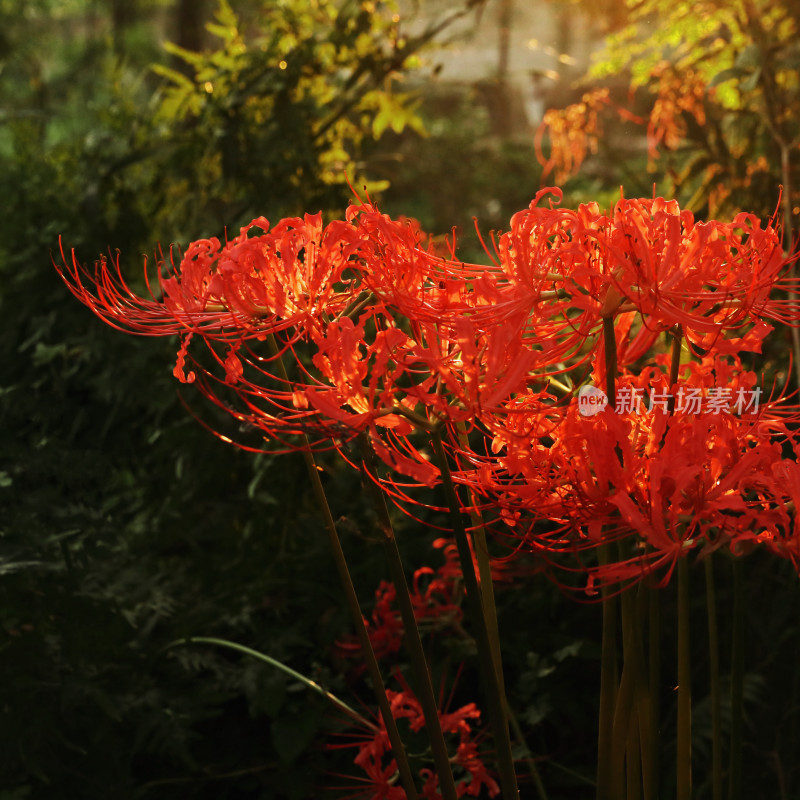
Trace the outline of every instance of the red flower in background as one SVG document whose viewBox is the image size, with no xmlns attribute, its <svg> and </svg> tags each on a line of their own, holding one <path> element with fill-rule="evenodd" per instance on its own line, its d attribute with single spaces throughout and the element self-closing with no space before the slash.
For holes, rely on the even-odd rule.
<svg viewBox="0 0 800 800">
<path fill-rule="evenodd" d="M 451 758 L 458 797 L 478 797 L 485 788 L 489 797 L 496 797 L 501 790 L 483 762 L 479 748 L 482 732 L 473 729 L 480 723 L 481 713 L 474 703 L 469 703 L 453 711 L 439 710 L 440 725 L 452 752 Z M 354 764 L 364 772 L 366 777 L 356 778 L 362 783 L 352 796 L 372 800 L 382 800 L 405 797 L 403 790 L 395 784 L 397 777 L 396 763 L 391 756 L 388 736 L 381 720 L 376 718 L 377 731 L 367 731 L 356 734 L 341 734 L 346 738 L 351 735 L 356 741 L 329 746 L 336 749 L 357 748 Z M 412 733 L 421 731 L 426 727 L 421 705 L 411 690 L 401 679 L 401 691 L 386 690 L 395 719 L 405 719 Z M 422 767 L 418 774 L 425 781 L 420 795 L 428 800 L 441 800 L 437 775 L 427 767 Z"/>
<path fill-rule="evenodd" d="M 433 540 L 433 547 L 442 550 L 445 559 L 444 563 L 435 569 L 431 567 L 421 567 L 414 572 L 410 587 L 410 597 L 415 617 L 421 632 L 439 632 L 443 630 L 457 630 L 461 636 L 460 625 L 463 617 L 462 606 L 463 595 L 462 572 L 456 544 L 446 537 Z M 396 653 L 401 649 L 404 630 L 400 612 L 395 604 L 396 590 L 391 582 L 382 579 L 375 593 L 375 603 L 370 619 L 366 621 L 371 643 L 377 657 L 382 658 Z M 336 641 L 336 650 L 340 656 L 357 658 L 361 650 L 355 635 Z M 491 559 L 492 581 L 500 583 L 511 581 L 511 569 L 506 561 Z M 474 570 L 478 574 L 477 558 L 473 552 Z"/>
</svg>

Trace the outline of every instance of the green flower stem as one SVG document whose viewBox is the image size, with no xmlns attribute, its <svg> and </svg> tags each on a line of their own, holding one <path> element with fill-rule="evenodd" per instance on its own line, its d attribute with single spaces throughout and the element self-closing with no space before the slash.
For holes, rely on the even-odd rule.
<svg viewBox="0 0 800 800">
<path fill-rule="evenodd" d="M 488 708 L 489 719 L 495 743 L 503 800 L 517 800 L 519 796 L 511 748 L 508 724 L 503 699 L 495 669 L 492 646 L 483 612 L 480 588 L 475 574 L 471 550 L 461 514 L 461 508 L 439 430 L 432 432 L 431 439 L 449 508 L 466 590 L 468 608 L 477 641 L 480 671 Z"/>
<path fill-rule="evenodd" d="M 638 706 L 634 704 L 629 725 L 626 760 L 627 790 L 626 800 L 642 800 L 641 755 L 640 720 L 638 712 Z"/>
<path fill-rule="evenodd" d="M 634 697 L 632 666 L 628 663 L 624 663 L 616 701 L 616 705 L 613 723 L 612 742 L 612 753 L 610 763 L 610 797 L 616 800 L 626 798 L 625 785 L 626 774 L 625 769 L 625 758 L 628 741 L 628 733 L 633 707 L 633 695 Z"/>
<path fill-rule="evenodd" d="M 678 325 L 671 329 L 672 339 L 670 362 L 669 387 L 671 393 L 672 387 L 678 382 L 681 359 L 681 354 L 683 334 L 682 326 Z M 668 404 L 668 412 L 670 415 L 674 413 L 675 397 L 670 393 Z"/>
<path fill-rule="evenodd" d="M 732 561 L 733 577 L 732 645 L 731 666 L 731 728 L 729 782 L 729 800 L 740 800 L 741 796 L 742 735 L 743 727 L 744 661 L 744 596 L 741 558 L 734 556 Z"/>
<path fill-rule="evenodd" d="M 713 563 L 713 556 L 709 555 L 705 560 L 706 598 L 708 621 L 708 633 L 710 672 L 710 691 L 712 742 L 712 800 L 722 800 L 723 778 L 722 759 L 721 722 L 721 705 L 719 651 L 716 598 Z"/>
<path fill-rule="evenodd" d="M 606 393 L 609 405 L 613 409 L 616 405 L 616 380 L 618 367 L 615 334 L 614 321 L 613 317 L 607 317 L 603 319 L 603 328 L 606 372 Z"/>
<path fill-rule="evenodd" d="M 677 567 L 678 581 L 678 662 L 677 666 L 678 678 L 677 701 L 677 800 L 691 800 L 692 792 L 691 760 L 692 754 L 692 733 L 690 631 L 690 615 L 689 568 L 687 557 L 683 556 L 678 559 Z"/>
<path fill-rule="evenodd" d="M 190 644 L 204 644 L 217 646 L 233 650 L 257 659 L 283 672 L 289 676 L 302 683 L 311 690 L 321 695 L 358 724 L 369 730 L 377 732 L 377 727 L 369 720 L 346 703 L 310 679 L 279 661 L 263 653 L 231 641 L 212 637 L 190 637 L 170 643 L 167 648 Z"/>
<path fill-rule="evenodd" d="M 649 799 L 655 796 L 655 785 L 652 760 L 652 711 L 647 666 L 645 659 L 643 637 L 644 618 L 640 612 L 644 589 L 640 583 L 636 589 L 630 587 L 622 593 L 623 648 L 624 664 L 617 709 L 619 719 L 615 716 L 613 771 L 621 777 L 623 768 L 622 757 L 626 759 L 628 779 L 627 790 L 627 800 L 639 800 L 643 795 Z M 624 796 L 620 791 L 614 796 Z"/>
<path fill-rule="evenodd" d="M 535 786 L 539 800 L 548 800 L 548 796 L 540 775 L 537 765 L 525 740 L 524 734 L 516 717 L 512 710 L 506 704 L 506 713 L 508 717 L 509 724 L 517 740 L 523 747 L 526 754 L 524 758 Z"/>
<path fill-rule="evenodd" d="M 654 698 L 657 684 L 652 683 L 652 666 L 646 662 L 643 637 L 639 635 L 636 643 L 637 647 L 636 654 L 638 664 L 637 705 L 640 744 L 643 796 L 644 800 L 655 800 L 658 793 L 658 786 L 656 773 L 657 735 L 657 727 L 654 723 Z M 637 590 L 637 624 L 640 632 L 650 627 L 650 619 L 648 613 L 651 606 L 650 599 L 655 590 L 643 582 L 639 583 Z M 652 646 L 653 631 L 651 627 L 649 631 L 651 646 L 649 656 L 653 657 Z"/>
<path fill-rule="evenodd" d="M 384 495 L 371 477 L 376 474 L 375 458 L 371 447 L 366 437 L 362 435 L 360 439 L 362 454 L 364 480 L 372 494 L 389 566 L 403 623 L 405 644 L 417 681 L 417 689 L 425 720 L 442 797 L 446 800 L 456 800 L 458 796 L 446 745 L 443 735 L 429 668 L 426 659 L 400 555 Z"/>
<path fill-rule="evenodd" d="M 499 642 L 499 629 L 487 539 L 484 527 L 479 527 L 474 529 L 472 534 L 475 554 L 478 563 L 482 602 L 483 610 L 490 641 L 493 647 L 492 652 L 498 684 L 505 703 L 505 691 L 502 664 L 502 659 Z"/>
<path fill-rule="evenodd" d="M 630 732 L 636 712 L 635 700 L 637 687 L 637 660 L 634 655 L 635 619 L 634 597 L 631 588 L 622 591 L 620 598 L 622 622 L 623 666 L 614 712 L 612 732 L 611 757 L 611 774 L 610 783 L 612 787 L 611 796 L 616 799 L 626 797 L 625 786 L 626 771 L 625 766 L 627 753 L 630 767 L 631 757 L 629 751 Z"/>
<path fill-rule="evenodd" d="M 483 609 L 490 641 L 493 646 L 493 655 L 495 670 L 507 718 L 516 739 L 530 754 L 523 732 L 515 715 L 509 705 L 505 691 L 499 633 L 499 629 L 487 539 L 482 517 L 479 511 L 470 510 L 470 518 L 472 523 L 474 547 L 478 564 Z M 536 789 L 539 800 L 547 800 L 547 793 L 538 770 L 535 760 L 529 755 L 525 760 Z M 459 422 L 456 426 L 459 442 L 464 450 L 468 450 L 469 444 L 467 433 L 463 422 Z M 473 506 L 477 506 L 474 496 L 470 489 Z"/>
<path fill-rule="evenodd" d="M 472 524 L 474 548 L 479 569 L 482 605 L 489 639 L 492 645 L 492 655 L 494 662 L 495 671 L 505 707 L 507 705 L 505 691 L 499 635 L 499 629 L 487 539 L 483 521 L 478 513 L 470 510 L 470 516 Z M 463 421 L 457 425 L 458 438 L 462 447 L 467 451 L 469 444 Z"/>
<path fill-rule="evenodd" d="M 616 705 L 617 681 L 617 596 L 611 593 L 608 587 L 603 587 L 601 662 L 598 732 L 597 793 L 597 800 L 611 800 L 611 772 L 614 710 Z M 599 564 L 604 565 L 609 562 L 608 545 L 604 543 L 599 550 Z"/>
<path fill-rule="evenodd" d="M 409 800 L 418 800 L 418 795 L 404 745 L 392 713 L 379 666 L 372 647 L 337 530 L 307 437 L 302 436 L 304 447 L 302 451 L 310 482 L 327 531 L 336 567 L 349 610 L 354 623 L 365 664 L 387 732 L 403 786 Z M 270 334 L 268 342 L 281 378 L 289 384 L 288 376 L 274 336 Z"/>
<path fill-rule="evenodd" d="M 650 585 L 647 592 L 648 606 L 649 660 L 650 714 L 650 732 L 652 751 L 651 772 L 648 799 L 658 797 L 658 782 L 660 758 L 660 694 L 659 690 L 661 685 L 661 651 L 660 644 L 661 614 L 659 602 L 659 590 L 656 586 Z"/>
</svg>

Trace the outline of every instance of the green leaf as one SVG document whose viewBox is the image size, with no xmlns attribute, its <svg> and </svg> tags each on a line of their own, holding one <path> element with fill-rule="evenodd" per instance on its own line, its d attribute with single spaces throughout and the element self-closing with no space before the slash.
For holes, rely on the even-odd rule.
<svg viewBox="0 0 800 800">
<path fill-rule="evenodd" d="M 185 49 L 174 43 L 167 41 L 163 43 L 163 48 L 169 53 L 192 65 L 197 66 L 201 65 L 204 60 L 204 55 Z"/>
<path fill-rule="evenodd" d="M 307 688 L 321 695 L 350 717 L 360 724 L 369 728 L 375 727 L 369 721 L 347 704 L 312 680 L 282 663 L 263 653 L 233 642 L 213 637 L 189 637 L 189 638 L 171 643 L 167 648 L 188 644 L 208 644 L 228 648 L 252 657 L 280 670 L 301 683 Z"/>
<path fill-rule="evenodd" d="M 582 648 L 583 642 L 577 641 L 563 647 L 554 653 L 553 656 L 556 661 L 560 662 L 570 657 L 576 656 Z"/>
<path fill-rule="evenodd" d="M 761 77 L 761 68 L 757 68 L 746 80 L 742 82 L 741 87 L 742 91 L 750 92 L 757 88 Z"/>
<path fill-rule="evenodd" d="M 30 568 L 41 567 L 43 566 L 43 562 L 37 561 L 15 561 L 2 558 L 4 559 L 0 559 L 0 576 L 3 576 L 26 570 Z"/>
<path fill-rule="evenodd" d="M 743 49 L 736 58 L 735 62 L 735 66 L 741 69 L 746 70 L 756 68 L 760 69 L 763 65 L 763 55 L 760 45 L 753 43 Z"/>
<path fill-rule="evenodd" d="M 151 71 L 171 81 L 176 85 L 188 90 L 194 90 L 194 83 L 184 74 L 179 71 L 162 64 L 152 64 Z"/>
<path fill-rule="evenodd" d="M 709 83 L 709 88 L 715 87 L 721 84 L 731 80 L 741 79 L 746 73 L 741 67 L 732 67 L 723 70 L 716 74 Z"/>
<path fill-rule="evenodd" d="M 221 26 L 228 28 L 238 28 L 238 18 L 228 0 L 220 0 L 219 7 L 215 15 Z"/>
<path fill-rule="evenodd" d="M 396 133 L 401 133 L 406 126 L 419 130 L 422 123 L 416 112 L 419 103 L 409 104 L 407 94 L 388 94 L 384 92 L 376 92 L 370 99 L 374 101 L 378 108 L 378 112 L 373 119 L 372 130 L 374 138 L 379 138 L 389 126 Z"/>
<path fill-rule="evenodd" d="M 67 347 L 63 342 L 56 345 L 47 345 L 42 342 L 37 342 L 33 355 L 33 362 L 35 366 L 42 366 L 50 363 L 57 358 L 65 354 Z"/>
</svg>

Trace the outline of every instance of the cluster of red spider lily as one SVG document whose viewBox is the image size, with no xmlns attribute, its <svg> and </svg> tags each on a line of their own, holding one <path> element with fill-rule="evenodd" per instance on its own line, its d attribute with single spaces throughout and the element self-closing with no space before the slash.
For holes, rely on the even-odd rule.
<svg viewBox="0 0 800 800">
<path fill-rule="evenodd" d="M 463 616 L 462 601 L 463 597 L 462 574 L 456 545 L 445 537 L 433 541 L 434 548 L 442 550 L 446 561 L 435 570 L 429 566 L 422 567 L 414 571 L 410 594 L 415 619 L 421 631 L 441 632 L 447 630 L 465 635 L 460 629 Z M 402 618 L 396 604 L 396 587 L 392 582 L 382 579 L 375 593 L 375 604 L 367 627 L 374 651 L 379 659 L 393 655 L 400 651 L 404 633 Z M 362 651 L 356 637 L 350 636 L 337 642 L 337 650 L 342 657 L 359 658 Z M 494 583 L 511 580 L 508 561 L 497 559 L 492 562 L 492 579 Z M 473 557 L 475 572 L 479 572 L 478 564 Z"/>
<path fill-rule="evenodd" d="M 490 797 L 498 796 L 500 787 L 488 772 L 479 749 L 482 733 L 472 729 L 480 723 L 481 713 L 474 703 L 469 703 L 453 711 L 439 710 L 438 714 L 442 731 L 453 742 L 451 760 L 457 775 L 456 789 L 457 797 L 479 797 L 485 788 Z M 397 765 L 393 757 L 385 726 L 380 718 L 376 718 L 375 723 L 356 737 L 349 735 L 346 743 L 330 745 L 334 748 L 357 748 L 358 752 L 353 762 L 363 771 L 365 787 L 355 786 L 352 797 L 368 797 L 374 800 L 406 800 L 406 791 L 397 783 Z M 387 690 L 394 719 L 405 719 L 412 734 L 421 732 L 426 723 L 421 705 L 408 685 L 400 677 L 401 691 Z M 424 783 L 419 796 L 425 800 L 440 800 L 439 780 L 435 772 L 423 766 L 419 773 Z"/>
<path fill-rule="evenodd" d="M 261 217 L 230 240 L 205 239 L 191 244 L 177 265 L 159 263 L 158 281 L 143 298 L 128 287 L 118 263 L 101 260 L 92 272 L 63 254 L 59 271 L 75 295 L 112 326 L 143 335 L 179 334 L 181 343 L 175 372 L 244 424 L 287 448 L 336 448 L 349 459 L 348 442 L 363 434 L 389 471 L 375 478 L 403 508 L 415 502 L 413 486 L 434 486 L 441 477 L 424 437 L 439 431 L 450 449 L 454 481 L 464 487 L 463 508 L 493 531 L 555 563 L 567 555 L 593 586 L 630 580 L 663 566 L 666 581 L 677 559 L 688 553 L 760 542 L 800 565 L 800 541 L 794 510 L 800 487 L 793 432 L 794 410 L 766 390 L 760 405 L 722 404 L 703 410 L 652 400 L 689 393 L 733 397 L 759 390 L 759 376 L 741 367 L 740 354 L 757 352 L 775 322 L 794 324 L 798 313 L 778 230 L 745 213 L 728 222 L 699 222 L 672 200 L 622 198 L 608 214 L 592 203 L 573 210 L 559 208 L 560 190 L 547 188 L 511 220 L 510 230 L 494 241 L 488 266 L 438 256 L 414 221 L 388 218 L 367 202 L 350 205 L 345 218 L 323 225 L 320 214 L 283 220 L 273 227 Z M 608 391 L 610 406 L 590 419 L 579 414 L 575 388 L 588 380 Z M 628 555 L 618 563 L 590 566 L 587 553 L 606 541 L 629 539 Z M 639 393 L 652 407 L 613 408 L 624 391 Z M 666 333 L 683 346 L 667 354 L 653 353 Z M 195 356 L 189 345 L 203 341 L 207 356 Z"/>
<path fill-rule="evenodd" d="M 683 558 L 724 548 L 739 556 L 758 543 L 800 567 L 800 535 L 795 512 L 800 493 L 795 430 L 798 412 L 741 361 L 759 352 L 774 323 L 797 324 L 800 314 L 778 230 L 744 213 L 729 222 L 698 222 L 673 201 L 623 198 L 606 214 L 595 203 L 562 210 L 559 190 L 547 189 L 511 220 L 510 230 L 494 240 L 486 266 L 439 255 L 413 221 L 390 219 L 368 203 L 353 204 L 343 219 L 323 225 L 320 214 L 283 220 L 274 227 L 258 218 L 225 244 L 214 238 L 193 243 L 176 265 L 159 262 L 157 284 L 148 279 L 146 297 L 129 289 L 118 262 L 100 261 L 89 271 L 63 253 L 59 271 L 74 294 L 110 325 L 142 335 L 178 334 L 181 342 L 174 374 L 267 440 L 269 449 L 337 449 L 344 459 L 365 472 L 374 452 L 383 466 L 369 469 L 371 480 L 409 514 L 441 482 L 447 498 L 478 647 L 502 790 L 509 798 L 517 794 L 502 698 L 499 646 L 477 583 L 463 523 L 482 541 L 487 530 L 511 543 L 510 552 L 534 552 L 562 581 L 591 597 L 655 574 L 663 585 Z M 425 798 L 498 791 L 477 753 L 468 720 L 477 720 L 477 708 L 441 715 L 428 686 L 421 700 L 437 773 L 420 772 Z M 402 575 L 393 574 L 394 590 L 407 601 L 400 625 L 389 586 L 380 587 L 371 631 L 359 629 L 364 659 L 395 652 L 401 636 L 431 614 L 458 620 L 461 599 L 451 557 L 443 573 L 419 570 L 409 593 Z M 420 704 L 406 691 L 383 695 L 381 730 L 369 732 L 356 757 L 373 797 L 416 795 L 393 718 L 399 716 L 422 728 Z M 579 402 L 588 381 L 608 402 L 587 415 Z M 609 740 L 601 712 L 599 747 L 601 765 L 607 757 Z M 690 786 L 689 756 L 679 757 L 679 785 Z M 685 715 L 679 714 L 680 742 L 691 741 Z M 453 757 L 444 737 L 459 735 L 458 753 Z M 417 650 L 418 681 L 428 673 Z"/>
</svg>

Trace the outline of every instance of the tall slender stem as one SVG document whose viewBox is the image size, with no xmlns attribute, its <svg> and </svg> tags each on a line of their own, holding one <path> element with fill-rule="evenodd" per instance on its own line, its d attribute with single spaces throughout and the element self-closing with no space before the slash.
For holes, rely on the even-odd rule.
<svg viewBox="0 0 800 800">
<path fill-rule="evenodd" d="M 622 623 L 622 638 L 623 660 L 622 674 L 617 695 L 613 721 L 611 771 L 612 798 L 622 798 L 626 796 L 625 782 L 626 774 L 625 766 L 627 753 L 628 759 L 628 777 L 635 772 L 631 763 L 630 741 L 630 731 L 636 716 L 636 706 L 635 702 L 639 677 L 637 673 L 639 664 L 635 654 L 636 622 L 636 612 L 632 588 L 627 588 L 621 592 L 620 600 Z"/>
<path fill-rule="evenodd" d="M 639 719 L 639 726 L 643 796 L 644 800 L 655 800 L 658 794 L 658 784 L 656 772 L 658 742 L 657 727 L 654 723 L 656 685 L 653 681 L 652 665 L 647 660 L 653 657 L 652 638 L 657 632 L 652 629 L 649 613 L 650 599 L 655 590 L 643 580 L 638 584 L 636 601 L 637 611 L 637 621 L 640 633 L 647 630 L 650 638 L 650 649 L 645 657 L 645 641 L 642 635 L 637 637 L 637 652 L 639 682 L 637 686 L 637 704 Z"/>
<path fill-rule="evenodd" d="M 651 695 L 651 735 L 653 744 L 652 773 L 652 797 L 658 797 L 658 780 L 660 764 L 660 751 L 658 745 L 660 737 L 660 713 L 661 659 L 661 613 L 659 603 L 659 596 L 657 587 L 650 585 L 648 595 L 649 662 L 649 683 Z"/>
<path fill-rule="evenodd" d="M 497 763 L 504 800 L 515 800 L 519 797 L 513 760 L 508 726 L 503 699 L 495 669 L 492 646 L 490 642 L 483 610 L 480 590 L 475 573 L 470 546 L 461 513 L 461 508 L 439 430 L 432 432 L 431 441 L 440 471 L 449 509 L 464 580 L 468 607 L 477 643 L 480 671 L 488 708 L 489 718 L 497 752 Z"/>
<path fill-rule="evenodd" d="M 706 599 L 708 618 L 708 631 L 710 674 L 710 691 L 712 742 L 712 800 L 722 800 L 722 782 L 723 778 L 722 761 L 721 718 L 721 703 L 719 661 L 719 643 L 717 619 L 716 596 L 713 565 L 713 556 L 709 555 L 705 560 L 706 592 Z"/>
<path fill-rule="evenodd" d="M 638 705 L 634 705 L 629 724 L 626 758 L 626 785 L 627 789 L 626 800 L 642 800 L 641 746 L 640 727 L 641 723 Z"/>
<path fill-rule="evenodd" d="M 303 436 L 303 456 L 311 485 L 326 529 L 333 554 L 334 561 L 347 604 L 355 627 L 361 650 L 397 765 L 403 787 L 409 800 L 418 800 L 418 795 L 404 745 L 392 713 L 380 669 L 371 644 L 339 536 L 307 437 Z M 274 336 L 270 335 L 267 342 L 273 354 L 280 377 L 289 384 L 288 376 Z"/>
<path fill-rule="evenodd" d="M 525 738 L 520 725 L 513 711 L 506 704 L 506 711 L 511 729 L 513 730 L 518 743 L 524 747 L 526 754 L 523 758 L 526 762 L 538 796 L 539 800 L 548 800 L 548 796 L 535 761 L 525 741 Z"/>
<path fill-rule="evenodd" d="M 616 405 L 616 380 L 618 367 L 615 334 L 614 321 L 613 317 L 605 317 L 603 321 L 604 347 L 605 355 L 606 379 L 606 393 L 610 407 L 613 409 Z"/>
<path fill-rule="evenodd" d="M 473 527 L 473 536 L 474 548 L 479 571 L 482 605 L 488 633 L 490 641 L 493 647 L 492 653 L 496 675 L 505 706 L 506 702 L 501 653 L 499 638 L 499 629 L 487 539 L 484 525 L 480 514 L 475 511 L 470 511 L 470 516 Z M 457 430 L 459 442 L 466 451 L 469 446 L 467 435 L 463 423 L 458 423 Z M 474 497 L 470 491 L 473 502 L 473 506 L 477 505 L 474 501 Z"/>
<path fill-rule="evenodd" d="M 670 394 L 668 402 L 668 411 L 670 415 L 674 413 L 675 398 L 671 388 L 677 383 L 679 375 L 683 332 L 682 325 L 677 325 L 671 329 L 672 339 L 670 366 L 670 373 L 668 378 L 670 390 Z"/>
<path fill-rule="evenodd" d="M 505 692 L 497 613 L 486 531 L 480 511 L 471 509 L 469 514 L 473 528 L 473 537 L 476 559 L 478 564 L 482 604 L 494 661 L 495 671 L 509 724 L 518 742 L 529 752 L 524 735 L 513 711 L 510 707 Z M 547 800 L 547 793 L 535 761 L 531 755 L 525 759 L 540 800 Z M 469 450 L 469 442 L 464 423 L 459 421 L 456 426 L 459 443 L 464 450 Z M 470 489 L 470 496 L 473 507 L 478 505 L 474 493 Z"/>
<path fill-rule="evenodd" d="M 603 587 L 601 660 L 598 732 L 597 785 L 597 800 L 611 800 L 611 782 L 614 710 L 616 705 L 617 683 L 617 597 L 611 593 L 608 587 Z M 608 563 L 608 544 L 603 544 L 599 550 L 599 561 L 602 566 Z"/>
<path fill-rule="evenodd" d="M 625 757 L 627 748 L 629 727 L 634 706 L 634 684 L 633 667 L 631 661 L 624 661 L 620 683 L 616 696 L 616 705 L 614 713 L 613 724 L 609 783 L 611 787 L 610 798 L 625 798 Z"/>
<path fill-rule="evenodd" d="M 691 758 L 692 756 L 691 683 L 689 581 L 687 557 L 682 556 L 677 563 L 678 583 L 678 652 L 677 741 L 677 800 L 691 800 L 692 792 Z"/>
<path fill-rule="evenodd" d="M 423 711 L 442 797 L 448 800 L 456 800 L 457 792 L 446 745 L 442 731 L 430 672 L 425 655 L 397 542 L 392 525 L 385 497 L 371 476 L 376 474 L 375 457 L 366 436 L 361 437 L 364 478 L 372 494 L 389 566 L 403 623 L 406 648 L 416 677 L 418 695 Z"/>
<path fill-rule="evenodd" d="M 597 800 L 616 800 L 613 790 L 614 778 L 613 756 L 614 752 L 615 713 L 618 703 L 618 694 L 621 689 L 618 685 L 617 648 L 617 598 L 608 587 L 603 586 L 600 694 L 598 722 Z M 603 321 L 603 329 L 606 373 L 605 378 L 606 383 L 605 390 L 612 411 L 616 405 L 617 352 L 613 317 L 605 317 Z M 610 559 L 609 544 L 602 544 L 598 552 L 600 566 L 608 564 Z M 618 446 L 615 452 L 621 463 L 623 456 Z"/>
<path fill-rule="evenodd" d="M 729 800 L 740 800 L 741 796 L 742 735 L 743 725 L 744 661 L 744 600 L 741 558 L 734 557 L 732 562 L 733 572 L 733 619 L 731 669 L 731 730 L 729 780 Z"/>
</svg>

